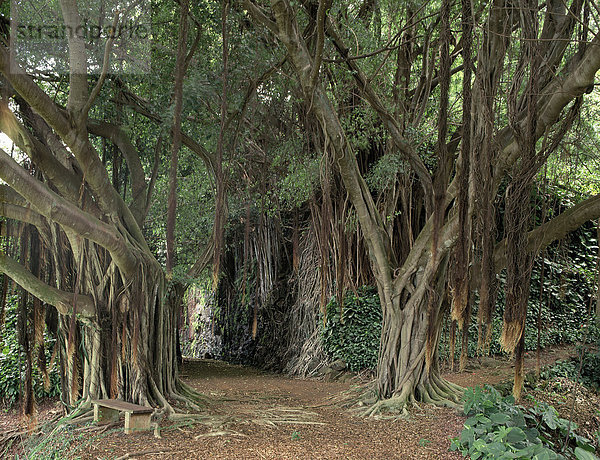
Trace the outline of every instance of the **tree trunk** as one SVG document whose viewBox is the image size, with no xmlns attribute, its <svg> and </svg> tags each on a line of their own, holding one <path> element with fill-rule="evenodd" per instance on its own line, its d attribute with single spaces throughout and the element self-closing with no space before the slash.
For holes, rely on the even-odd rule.
<svg viewBox="0 0 600 460">
<path fill-rule="evenodd" d="M 175 362 L 177 301 L 180 297 L 166 292 L 165 276 L 162 268 L 152 255 L 141 251 L 137 255 L 139 263 L 137 272 L 125 282 L 119 270 L 111 263 L 105 272 L 98 272 L 99 253 L 89 245 L 78 271 L 82 280 L 81 290 L 95 299 L 97 317 L 94 321 L 78 322 L 80 326 L 75 345 L 82 353 L 69 353 L 70 344 L 64 343 L 62 352 L 67 364 L 62 375 L 70 390 L 64 397 L 67 404 L 71 406 L 97 398 L 116 398 L 140 404 L 161 407 L 170 415 L 173 411 L 166 398 L 177 398 L 182 389 L 177 382 L 177 367 Z M 63 316 L 61 323 L 62 336 L 67 337 L 70 320 Z M 93 283 L 93 281 L 105 277 L 105 283 Z"/>
<path fill-rule="evenodd" d="M 422 266 L 415 269 L 411 282 L 394 288 L 392 297 L 385 297 L 385 289 L 379 289 L 383 312 L 383 319 L 381 341 L 377 371 L 377 385 L 378 393 L 381 398 L 391 398 L 382 401 L 369 409 L 369 413 L 392 409 L 403 409 L 407 403 L 422 401 L 443 405 L 454 406 L 458 402 L 459 388 L 441 378 L 436 354 L 441 332 L 441 308 L 446 286 L 446 275 L 448 260 L 447 255 L 437 262 L 436 267 L 429 266 L 427 271 Z M 433 280 L 424 278 L 421 274 L 430 270 L 433 275 Z"/>
</svg>

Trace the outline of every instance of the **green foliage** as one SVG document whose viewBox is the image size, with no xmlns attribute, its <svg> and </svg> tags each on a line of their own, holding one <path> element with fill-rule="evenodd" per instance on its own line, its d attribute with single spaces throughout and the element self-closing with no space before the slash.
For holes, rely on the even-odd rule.
<svg viewBox="0 0 600 460">
<path fill-rule="evenodd" d="M 279 199 L 281 203 L 291 209 L 299 206 L 310 198 L 318 184 L 319 174 L 319 163 L 318 159 L 309 159 L 300 163 L 290 163 L 288 166 L 288 174 L 283 177 L 278 185 L 280 190 L 279 193 Z"/>
<path fill-rule="evenodd" d="M 406 173 L 407 166 L 404 160 L 397 154 L 384 154 L 371 169 L 366 178 L 368 185 L 373 189 L 377 191 L 382 191 L 391 186 L 396 182 L 398 174 Z"/>
<path fill-rule="evenodd" d="M 371 369 L 376 366 L 380 339 L 382 316 L 379 298 L 375 289 L 371 287 L 363 287 L 357 290 L 358 298 L 353 291 L 346 291 L 343 305 L 341 309 L 335 297 L 331 299 L 326 308 L 327 314 L 326 321 L 322 328 L 322 335 L 324 350 L 334 359 L 342 359 L 351 371 L 358 371 L 364 369 Z"/>
<path fill-rule="evenodd" d="M 588 387 L 595 389 L 596 391 L 600 390 L 600 329 L 596 324 L 590 325 L 587 338 L 589 343 L 596 344 L 595 348 L 589 348 L 589 346 L 581 346 L 577 347 L 577 356 L 566 360 L 561 360 L 546 368 L 542 372 L 541 377 L 546 380 L 550 380 L 556 377 L 565 377 L 571 380 L 579 382 Z M 581 365 L 581 374 L 579 371 Z"/>
<path fill-rule="evenodd" d="M 537 403 L 529 409 L 516 405 L 513 396 L 502 397 L 500 393 L 492 387 L 487 385 L 483 387 L 468 388 L 464 395 L 464 414 L 468 416 L 460 436 L 452 439 L 451 450 L 457 450 L 473 459 L 542 459 L 583 458 L 597 459 L 589 440 L 576 434 L 577 425 L 573 422 L 560 418 L 555 408 L 545 403 Z"/>
<path fill-rule="evenodd" d="M 4 406 L 10 407 L 16 403 L 23 389 L 23 383 L 25 379 L 25 357 L 20 348 L 17 336 L 17 297 L 13 295 L 7 297 L 6 310 L 6 323 L 3 328 L 0 338 L 0 400 Z M 37 399 L 48 397 L 54 397 L 60 395 L 60 378 L 57 371 L 53 370 L 49 373 L 50 381 L 50 387 L 47 392 L 44 388 L 43 379 L 34 360 L 33 384 L 34 392 Z M 46 362 L 50 361 L 51 352 L 56 341 L 45 332 L 45 344 Z"/>
</svg>

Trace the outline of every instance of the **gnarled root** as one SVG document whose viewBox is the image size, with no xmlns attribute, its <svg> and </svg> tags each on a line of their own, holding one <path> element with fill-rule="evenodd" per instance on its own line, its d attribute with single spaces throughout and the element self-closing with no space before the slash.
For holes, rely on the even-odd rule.
<svg viewBox="0 0 600 460">
<path fill-rule="evenodd" d="M 443 406 L 458 409 L 461 407 L 460 400 L 463 390 L 461 387 L 443 379 L 438 376 L 433 376 L 425 383 L 420 383 L 415 388 L 411 385 L 404 385 L 400 392 L 387 399 L 380 400 L 371 405 L 365 410 L 361 411 L 361 415 L 370 417 L 375 416 L 381 416 L 384 414 L 396 414 L 396 416 L 408 416 L 408 407 L 418 402 L 422 402 L 439 406 Z"/>
</svg>

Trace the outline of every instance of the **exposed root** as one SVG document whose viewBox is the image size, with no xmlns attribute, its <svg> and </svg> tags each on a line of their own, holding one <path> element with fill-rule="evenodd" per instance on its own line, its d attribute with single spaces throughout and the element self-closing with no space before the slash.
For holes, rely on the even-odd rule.
<svg viewBox="0 0 600 460">
<path fill-rule="evenodd" d="M 404 397 L 393 397 L 388 399 L 380 400 L 363 411 L 361 415 L 370 417 L 381 416 L 385 414 L 395 414 L 395 417 L 408 417 L 409 415 L 407 408 L 408 403 L 408 399 Z"/>
<path fill-rule="evenodd" d="M 405 417 L 409 415 L 408 408 L 419 402 L 458 409 L 461 407 L 461 397 L 464 391 L 463 388 L 436 375 L 433 375 L 426 384 L 418 384 L 416 388 L 412 388 L 411 385 L 405 385 L 401 391 L 388 399 L 378 400 L 372 401 L 365 398 L 356 403 L 357 407 L 367 405 L 368 408 L 354 409 L 359 415 L 371 417 L 375 416 L 384 418 L 385 414 L 395 414 L 391 417 Z"/>
<path fill-rule="evenodd" d="M 154 455 L 170 453 L 174 453 L 173 449 L 148 449 L 141 451 L 128 453 L 120 457 L 116 458 L 116 460 L 124 460 L 137 457 L 143 457 L 149 455 Z"/>
</svg>

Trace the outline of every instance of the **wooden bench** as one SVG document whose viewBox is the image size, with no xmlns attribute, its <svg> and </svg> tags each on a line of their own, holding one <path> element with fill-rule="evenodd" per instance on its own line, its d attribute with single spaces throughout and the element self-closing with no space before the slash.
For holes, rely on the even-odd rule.
<svg viewBox="0 0 600 460">
<path fill-rule="evenodd" d="M 94 406 L 94 421 L 101 423 L 107 423 L 119 420 L 120 412 L 125 412 L 125 421 L 124 430 L 127 435 L 135 431 L 151 429 L 150 421 L 154 408 L 143 406 L 119 400 L 109 399 L 93 400 L 92 403 Z"/>
</svg>

